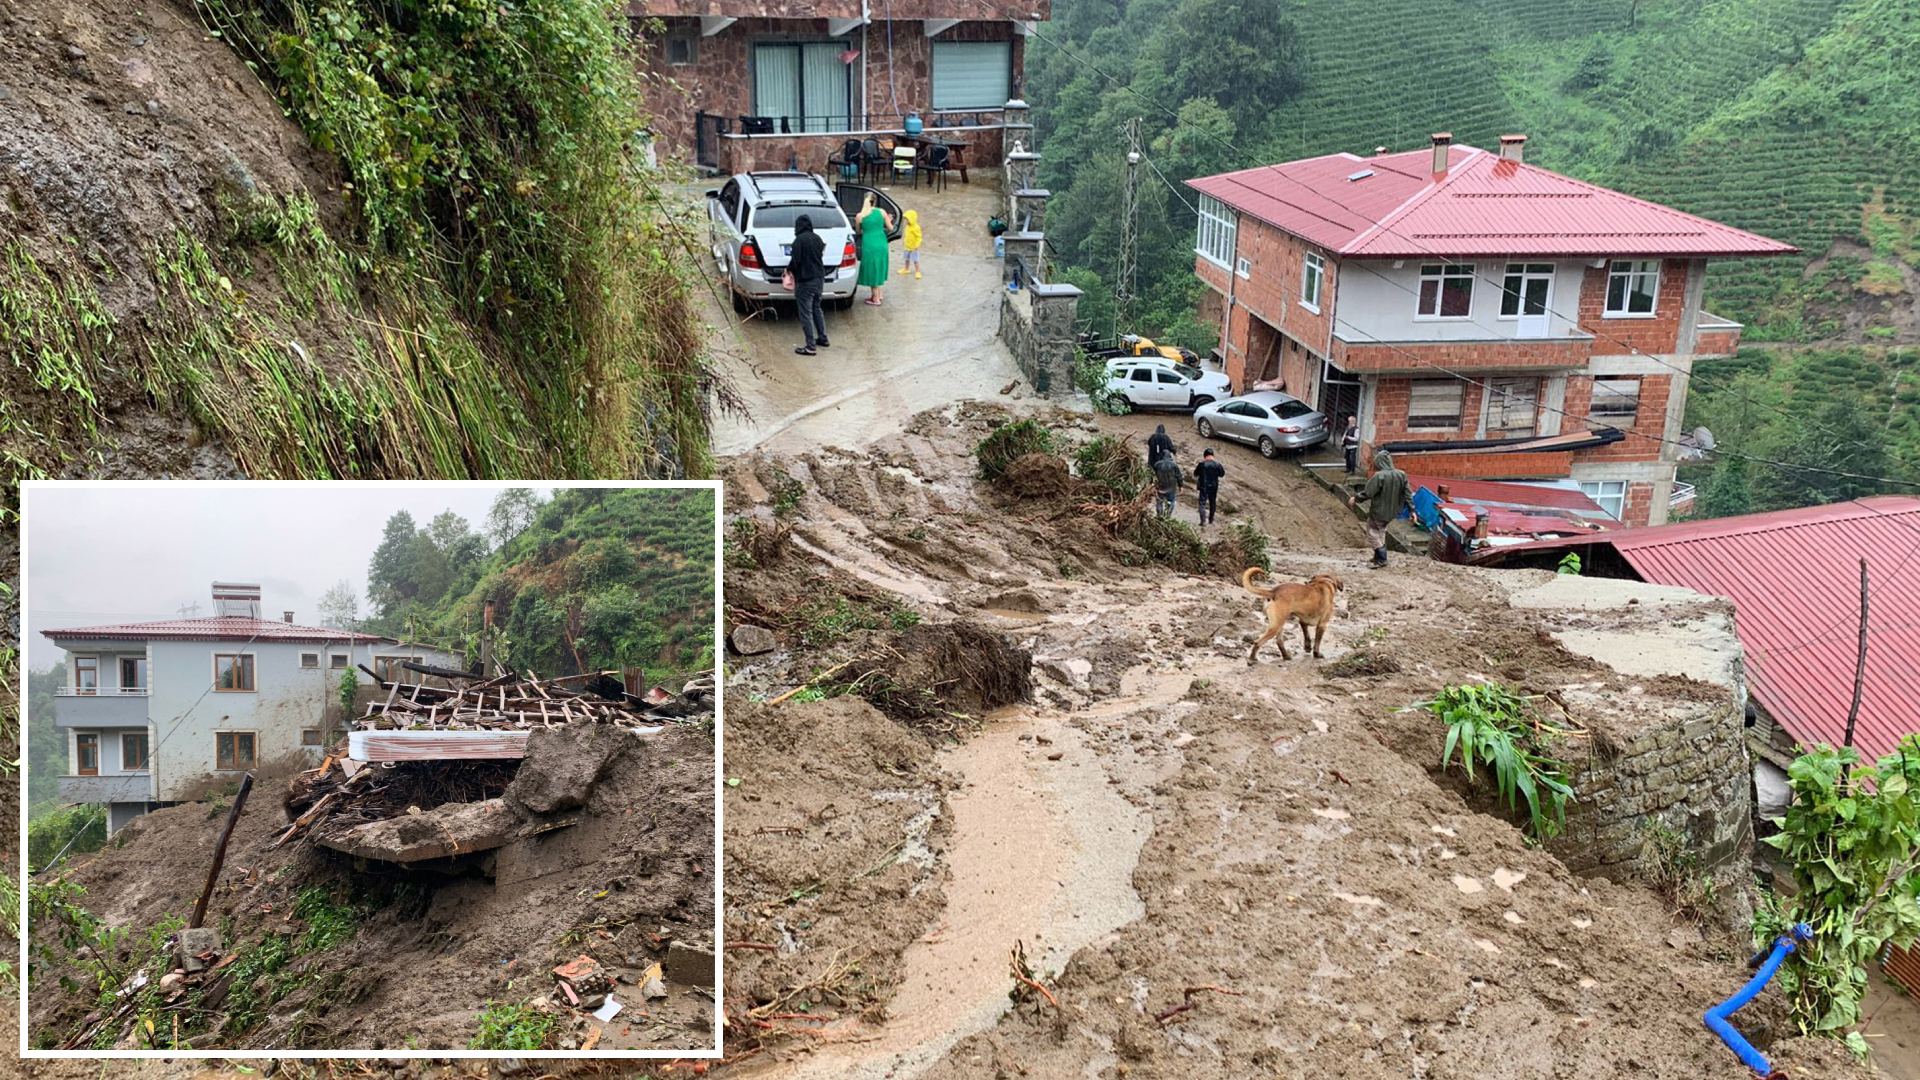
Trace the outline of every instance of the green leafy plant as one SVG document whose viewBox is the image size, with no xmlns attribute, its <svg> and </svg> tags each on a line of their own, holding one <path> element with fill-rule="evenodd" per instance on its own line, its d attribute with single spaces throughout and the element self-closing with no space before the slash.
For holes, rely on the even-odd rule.
<svg viewBox="0 0 1920 1080">
<path fill-rule="evenodd" d="M 997 428 L 976 445 L 975 454 L 978 460 L 978 474 L 981 479 L 992 481 L 999 480 L 1015 460 L 1032 453 L 1051 453 L 1055 451 L 1055 438 L 1051 431 L 1033 419 L 1024 419 L 1004 424 Z"/>
<path fill-rule="evenodd" d="M 480 1031 L 467 1045 L 470 1050 L 512 1050 L 531 1051 L 545 1049 L 552 1038 L 557 1021 L 553 1015 L 543 1013 L 524 1003 L 514 1004 L 488 1000 L 479 1016 Z"/>
<path fill-rule="evenodd" d="M 1087 394 L 1096 412 L 1108 415 L 1126 415 L 1132 411 L 1132 406 L 1125 396 L 1108 388 L 1105 361 L 1080 349 L 1076 355 L 1073 372 L 1076 389 Z"/>
<path fill-rule="evenodd" d="M 1133 501 L 1153 484 L 1153 475 L 1142 460 L 1121 438 L 1111 435 L 1101 435 L 1077 448 L 1073 454 L 1076 474 L 1082 479 L 1097 486 L 1109 501 L 1124 503 Z"/>
<path fill-rule="evenodd" d="M 1552 756 L 1543 745 L 1544 738 L 1560 730 L 1540 721 L 1528 698 L 1498 683 L 1446 686 L 1436 698 L 1410 707 L 1427 709 L 1448 726 L 1441 764 L 1443 771 L 1451 764 L 1456 750 L 1461 754 L 1461 766 L 1470 780 L 1474 779 L 1476 761 L 1492 770 L 1500 796 L 1515 810 L 1524 800 L 1531 833 L 1540 840 L 1550 839 L 1564 828 L 1566 802 L 1571 793 L 1564 762 Z"/>
<path fill-rule="evenodd" d="M 1557 573 L 1563 575 L 1571 575 L 1576 576 L 1582 573 L 1582 558 L 1577 552 L 1568 552 L 1559 562 L 1557 566 Z"/>
<path fill-rule="evenodd" d="M 1797 922 L 1811 925 L 1815 934 L 1779 972 L 1779 984 L 1803 1033 L 1846 1037 L 1860 1049 L 1865 1041 L 1842 1033 L 1858 1024 L 1871 961 L 1887 942 L 1904 948 L 1920 940 L 1920 735 L 1911 735 L 1875 765 L 1858 765 L 1857 750 L 1819 745 L 1796 759 L 1787 770 L 1793 798 L 1776 834 L 1761 841 L 1778 850 L 1792 868 L 1796 894 L 1765 908 L 1755 921 L 1756 936 L 1763 945 Z"/>
<path fill-rule="evenodd" d="M 1710 912 L 1718 894 L 1717 886 L 1711 876 L 1702 871 L 1698 852 L 1691 847 L 1685 833 L 1658 819 L 1649 819 L 1639 830 L 1643 845 L 1640 861 L 1643 875 L 1654 891 L 1669 902 L 1675 914 L 1697 923 L 1703 921 Z"/>
</svg>

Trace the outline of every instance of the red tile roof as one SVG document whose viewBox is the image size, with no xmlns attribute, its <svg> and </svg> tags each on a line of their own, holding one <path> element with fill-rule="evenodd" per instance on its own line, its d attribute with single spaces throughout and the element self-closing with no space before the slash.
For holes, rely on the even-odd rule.
<svg viewBox="0 0 1920 1080">
<path fill-rule="evenodd" d="M 1544 485 L 1438 477 L 1408 474 L 1409 484 L 1416 490 L 1422 486 L 1437 493 L 1442 486 L 1447 487 L 1453 504 L 1485 504 L 1507 508 L 1547 508 L 1570 511 L 1579 516 L 1597 518 L 1611 524 L 1613 519 L 1585 493 L 1577 489 Z"/>
<path fill-rule="evenodd" d="M 1238 210 L 1349 258 L 1388 258 L 1512 256 L 1567 257 L 1745 256 L 1793 253 L 1795 247 L 1471 147 L 1452 145 L 1445 174 L 1431 174 L 1431 148 L 1364 158 L 1344 153 L 1266 166 L 1187 181 L 1191 187 Z M 1364 170 L 1373 174 L 1360 179 L 1348 179 Z"/>
<path fill-rule="evenodd" d="M 1749 687 L 1757 702 L 1800 743 L 1842 745 L 1851 695 L 1857 645 L 1859 559 L 1869 559 L 1869 649 L 1855 744 L 1869 762 L 1893 750 L 1904 735 L 1920 731 L 1920 683 L 1910 674 L 1920 667 L 1920 497 L 1885 496 L 1823 506 L 1543 541 L 1507 548 L 1503 551 L 1610 543 L 1643 580 L 1729 597 L 1734 600 L 1736 631 L 1745 649 Z"/>
<path fill-rule="evenodd" d="M 45 630 L 42 635 L 57 642 L 65 638 L 88 640 L 204 640 L 245 641 L 250 639 L 288 641 L 350 641 L 359 645 L 382 641 L 381 636 L 333 629 L 309 627 L 279 621 L 240 616 L 211 617 Z"/>
</svg>

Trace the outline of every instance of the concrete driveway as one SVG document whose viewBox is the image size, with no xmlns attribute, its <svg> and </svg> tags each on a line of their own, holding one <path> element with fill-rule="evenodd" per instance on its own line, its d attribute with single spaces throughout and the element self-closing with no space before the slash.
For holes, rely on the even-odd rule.
<svg viewBox="0 0 1920 1080">
<path fill-rule="evenodd" d="M 944 192 L 906 186 L 888 190 L 903 208 L 917 211 L 925 236 L 922 279 L 899 275 L 901 246 L 892 246 L 892 276 L 882 308 L 856 302 L 850 310 L 825 312 L 831 346 L 812 358 L 793 354 L 803 337 L 792 303 L 777 304 L 745 318 L 732 312 L 709 265 L 718 296 L 706 296 L 706 316 L 720 369 L 746 404 L 748 416 L 720 415 L 715 420 L 714 453 L 724 457 L 760 448 L 790 452 L 818 445 L 862 446 L 898 430 L 917 412 L 965 398 L 992 398 L 1019 373 L 996 335 L 1001 291 L 1000 268 L 986 224 L 1004 205 L 995 174 L 975 169 L 971 184 L 952 183 Z"/>
</svg>

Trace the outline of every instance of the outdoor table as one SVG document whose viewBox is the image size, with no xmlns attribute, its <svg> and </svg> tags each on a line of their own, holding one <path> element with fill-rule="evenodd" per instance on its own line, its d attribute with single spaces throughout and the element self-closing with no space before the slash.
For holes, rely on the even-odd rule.
<svg viewBox="0 0 1920 1080">
<path fill-rule="evenodd" d="M 965 152 L 970 143 L 965 140 L 955 140 L 927 133 L 912 135 L 903 133 L 895 136 L 896 143 L 915 147 L 917 154 L 923 155 L 926 149 L 935 146 L 944 146 L 949 150 L 951 167 L 960 172 L 963 184 L 969 183 Z"/>
</svg>

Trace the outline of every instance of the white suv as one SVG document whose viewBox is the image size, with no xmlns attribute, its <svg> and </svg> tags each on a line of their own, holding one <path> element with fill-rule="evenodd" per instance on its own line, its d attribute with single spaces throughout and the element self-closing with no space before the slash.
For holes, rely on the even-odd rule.
<svg viewBox="0 0 1920 1080">
<path fill-rule="evenodd" d="M 755 304 L 794 298 L 780 283 L 791 259 L 795 221 L 806 214 L 825 244 L 823 253 L 826 275 L 822 299 L 842 309 L 851 304 L 857 285 L 857 240 L 847 214 L 856 213 L 868 193 L 895 218 L 889 239 L 897 238 L 901 214 L 893 199 L 870 187 L 844 183 L 831 190 L 821 176 L 797 172 L 737 173 L 721 189 L 707 192 L 711 252 L 732 293 L 734 310 L 745 313 Z"/>
<path fill-rule="evenodd" d="M 1194 366 L 1157 356 L 1114 358 L 1105 364 L 1107 390 L 1123 397 L 1136 409 L 1194 409 L 1231 396 L 1230 382 L 1223 373 L 1205 372 Z"/>
</svg>

